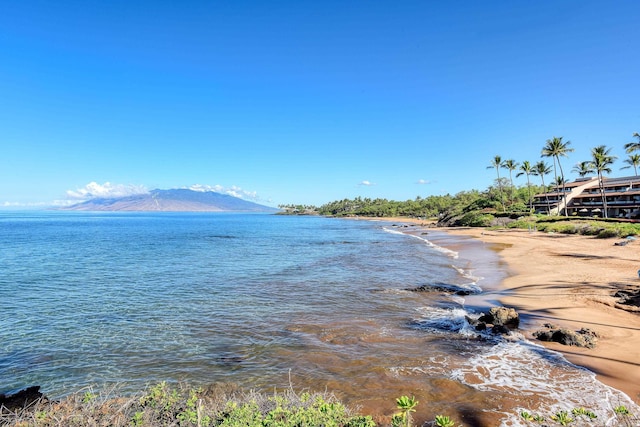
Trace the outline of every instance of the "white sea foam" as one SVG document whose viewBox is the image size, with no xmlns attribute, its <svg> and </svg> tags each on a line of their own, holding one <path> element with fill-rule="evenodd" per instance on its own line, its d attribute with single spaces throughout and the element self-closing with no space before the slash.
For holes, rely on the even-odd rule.
<svg viewBox="0 0 640 427">
<path fill-rule="evenodd" d="M 462 276 L 473 281 L 474 284 L 483 279 L 483 277 L 475 276 L 470 272 L 462 268 L 455 265 L 450 266 L 454 269 Z"/>
<path fill-rule="evenodd" d="M 402 377 L 419 375 L 438 376 L 442 375 L 442 373 L 450 369 L 450 358 L 447 356 L 440 355 L 438 356 L 433 356 L 426 358 L 420 366 L 400 366 L 392 367 L 389 369 L 392 375 L 398 377 Z"/>
<path fill-rule="evenodd" d="M 461 306 L 463 306 L 465 303 L 465 298 L 461 296 L 453 294 L 454 295 L 449 295 L 449 298 L 455 303 Z"/>
<path fill-rule="evenodd" d="M 477 345 L 476 354 L 461 365 L 444 358 L 429 360 L 428 364 L 415 367 L 397 367 L 391 370 L 394 375 L 431 374 L 450 371 L 451 378 L 476 389 L 486 392 L 505 393 L 520 396 L 526 401 L 527 396 L 535 396 L 538 407 L 524 407 L 524 402 L 516 412 L 506 413 L 501 426 L 510 427 L 529 425 L 517 415 L 521 411 L 540 414 L 548 418 L 559 411 L 582 407 L 592 410 L 600 420 L 606 420 L 608 426 L 614 420 L 613 408 L 622 404 L 635 414 L 640 413 L 640 408 L 625 394 L 598 381 L 593 372 L 570 363 L 562 355 L 527 340 L 518 332 L 506 337 L 495 336 L 487 332 L 480 333 L 468 323 L 467 318 L 477 318 L 478 314 L 469 312 L 462 308 L 420 307 L 417 311 L 421 317 L 414 320 L 416 326 L 437 334 L 456 334 L 469 338 L 483 335 L 490 342 Z"/>
<path fill-rule="evenodd" d="M 465 336 L 473 336 L 477 335 L 466 319 L 469 314 L 464 308 L 450 308 L 430 307 L 419 307 L 416 311 L 420 314 L 419 318 L 414 320 L 414 323 L 417 327 L 427 329 L 431 332 L 438 333 L 455 332 Z"/>
<path fill-rule="evenodd" d="M 482 391 L 507 393 L 511 390 L 518 395 L 535 395 L 540 407 L 519 408 L 531 413 L 541 413 L 548 418 L 552 414 L 562 410 L 570 410 L 579 407 L 585 407 L 595 412 L 599 420 L 607 420 L 613 416 L 613 407 L 623 404 L 634 413 L 638 413 L 640 408 L 625 394 L 598 381 L 594 373 L 569 363 L 560 353 L 553 352 L 526 340 L 502 341 L 495 345 L 483 348 L 481 352 L 468 360 L 467 364 L 452 371 L 452 378 Z M 501 426 L 523 426 L 528 424 L 511 414 L 504 419 Z"/>
<path fill-rule="evenodd" d="M 447 255 L 453 258 L 458 258 L 458 252 L 439 246 L 435 244 L 427 239 L 417 235 L 413 234 L 406 233 L 396 230 L 391 229 L 383 226 L 383 230 L 389 233 L 393 234 L 397 234 L 409 236 L 420 240 L 424 242 L 428 246 L 432 248 L 437 251 Z"/>
</svg>

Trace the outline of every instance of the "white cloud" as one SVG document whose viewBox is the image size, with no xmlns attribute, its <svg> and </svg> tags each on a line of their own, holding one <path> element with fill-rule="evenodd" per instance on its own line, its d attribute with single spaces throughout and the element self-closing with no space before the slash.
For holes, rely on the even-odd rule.
<svg viewBox="0 0 640 427">
<path fill-rule="evenodd" d="M 420 178 L 417 182 L 417 184 L 423 185 L 428 184 L 432 184 L 432 181 L 421 179 Z"/>
<path fill-rule="evenodd" d="M 257 192 L 253 191 L 247 191 L 237 186 L 225 187 L 219 185 L 211 186 L 209 185 L 195 184 L 185 188 L 195 191 L 206 192 L 214 192 L 224 194 L 243 199 L 254 200 L 259 200 Z"/>
<path fill-rule="evenodd" d="M 95 198 L 103 198 L 122 197 L 139 194 L 145 194 L 149 192 L 146 187 L 142 185 L 124 184 L 113 184 L 109 182 L 105 182 L 104 184 L 99 184 L 95 182 L 90 182 L 90 183 L 81 188 L 74 190 L 67 190 L 66 195 L 69 199 L 80 200 L 87 200 Z"/>
<path fill-rule="evenodd" d="M 363 186 L 370 186 L 375 185 L 375 184 L 367 180 L 363 180 L 363 181 L 358 184 L 358 185 Z"/>
<path fill-rule="evenodd" d="M 6 201 L 1 204 L 0 203 L 0 207 L 5 208 L 29 208 L 42 207 L 46 207 L 50 204 L 43 202 L 16 202 Z"/>
<path fill-rule="evenodd" d="M 140 194 L 145 194 L 150 191 L 143 185 L 123 184 L 113 184 L 107 181 L 103 184 L 99 184 L 95 182 L 91 182 L 80 189 L 66 191 L 67 202 L 63 201 L 56 201 L 55 204 L 61 206 L 72 203 L 98 198 L 110 198 L 123 197 Z M 256 191 L 247 191 L 237 186 L 225 187 L 218 185 L 213 186 L 200 184 L 196 184 L 183 188 L 203 192 L 214 192 L 224 194 L 243 199 L 252 200 L 260 200 Z"/>
</svg>

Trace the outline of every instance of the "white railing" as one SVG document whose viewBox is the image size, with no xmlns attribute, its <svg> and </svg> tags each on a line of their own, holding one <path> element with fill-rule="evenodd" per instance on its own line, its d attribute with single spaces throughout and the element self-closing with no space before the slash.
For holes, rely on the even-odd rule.
<svg viewBox="0 0 640 427">
<path fill-rule="evenodd" d="M 557 215 L 561 212 L 566 209 L 572 199 L 577 196 L 583 193 L 584 190 L 591 188 L 595 185 L 598 185 L 598 179 L 594 178 L 588 181 L 581 185 L 573 188 L 569 193 L 565 195 L 564 199 L 560 201 L 560 203 L 550 211 L 550 214 Z"/>
</svg>

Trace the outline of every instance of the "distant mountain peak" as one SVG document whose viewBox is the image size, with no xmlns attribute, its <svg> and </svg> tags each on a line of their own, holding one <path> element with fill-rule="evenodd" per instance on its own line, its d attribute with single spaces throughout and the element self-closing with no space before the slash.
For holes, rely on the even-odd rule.
<svg viewBox="0 0 640 427">
<path fill-rule="evenodd" d="M 120 197 L 102 198 L 95 198 L 64 208 L 66 210 L 97 211 L 137 211 L 182 212 L 276 212 L 278 209 L 262 205 L 225 194 L 209 190 L 180 188 L 164 190 L 156 189 L 147 193 Z"/>
</svg>

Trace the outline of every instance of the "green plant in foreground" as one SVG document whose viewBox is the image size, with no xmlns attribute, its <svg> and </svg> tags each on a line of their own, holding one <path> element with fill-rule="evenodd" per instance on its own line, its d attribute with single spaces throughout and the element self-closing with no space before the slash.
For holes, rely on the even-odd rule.
<svg viewBox="0 0 640 427">
<path fill-rule="evenodd" d="M 88 403 L 94 400 L 98 397 L 98 395 L 90 391 L 86 391 L 88 392 L 85 392 L 82 399 L 82 403 Z"/>
<path fill-rule="evenodd" d="M 571 413 L 575 416 L 584 416 L 592 420 L 597 418 L 597 415 L 593 412 L 584 408 L 585 407 L 580 407 L 582 408 L 574 408 Z"/>
<path fill-rule="evenodd" d="M 135 412 L 131 419 L 130 424 L 133 427 L 139 427 L 143 425 L 144 415 L 142 411 L 138 411 L 136 412 Z"/>
<path fill-rule="evenodd" d="M 520 414 L 520 415 L 524 420 L 529 421 L 533 421 L 534 418 L 533 415 L 525 411 L 522 411 Z"/>
<path fill-rule="evenodd" d="M 615 408 L 614 407 L 614 412 L 619 415 L 630 415 L 630 411 L 623 405 L 621 405 Z"/>
<path fill-rule="evenodd" d="M 532 414 L 526 411 L 522 411 L 521 413 L 520 411 L 520 417 L 524 420 L 529 422 L 533 422 L 534 421 L 538 423 L 543 423 L 545 420 L 545 418 L 538 414 Z"/>
<path fill-rule="evenodd" d="M 176 417 L 181 424 L 195 424 L 199 426 L 207 426 L 211 423 L 211 419 L 208 415 L 202 416 L 202 402 L 199 396 L 202 392 L 201 388 L 197 389 L 193 389 L 189 391 L 189 397 L 185 403 L 186 408 L 176 416 Z"/>
<path fill-rule="evenodd" d="M 435 425 L 438 427 L 454 427 L 455 424 L 453 420 L 448 416 L 440 415 L 436 415 L 435 420 Z"/>
<path fill-rule="evenodd" d="M 533 421 L 535 421 L 539 423 L 541 423 L 545 421 L 545 418 L 542 416 L 538 414 L 537 414 L 533 416 Z"/>
<path fill-rule="evenodd" d="M 551 419 L 557 422 L 563 426 L 566 426 L 574 421 L 574 419 L 570 417 L 569 413 L 566 411 L 559 411 L 559 412 L 552 416 Z"/>
<path fill-rule="evenodd" d="M 392 416 L 391 421 L 391 426 L 394 427 L 403 427 L 404 425 L 404 417 L 402 413 L 397 413 Z"/>
<path fill-rule="evenodd" d="M 400 415 L 403 417 L 404 423 L 406 427 L 410 427 L 411 423 L 411 412 L 415 412 L 415 408 L 419 402 L 415 398 L 413 395 L 410 399 L 408 396 L 401 396 L 400 398 L 396 399 L 397 407 L 400 411 Z"/>
</svg>

